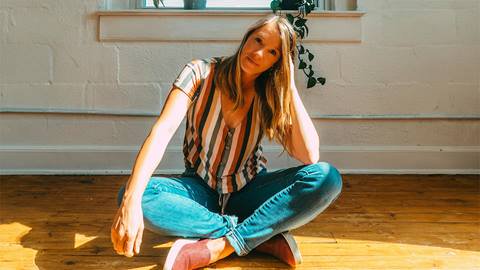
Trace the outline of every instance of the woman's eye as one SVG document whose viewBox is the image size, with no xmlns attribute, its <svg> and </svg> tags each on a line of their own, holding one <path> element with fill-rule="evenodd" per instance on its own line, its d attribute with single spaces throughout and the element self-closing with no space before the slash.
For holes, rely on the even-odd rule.
<svg viewBox="0 0 480 270">
<path fill-rule="evenodd" d="M 255 42 L 256 41 L 260 43 L 261 39 L 259 38 L 255 38 Z M 273 50 L 271 51 L 272 55 L 276 55 L 276 54 L 275 50 Z"/>
</svg>

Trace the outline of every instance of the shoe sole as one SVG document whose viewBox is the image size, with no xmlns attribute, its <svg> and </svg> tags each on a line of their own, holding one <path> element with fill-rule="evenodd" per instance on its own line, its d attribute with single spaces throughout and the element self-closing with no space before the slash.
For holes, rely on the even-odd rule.
<svg viewBox="0 0 480 270">
<path fill-rule="evenodd" d="M 285 232 L 280 234 L 284 237 L 288 244 L 293 254 L 296 264 L 301 264 L 303 260 L 303 259 L 297 245 L 295 240 L 292 235 L 288 232 Z"/>
<path fill-rule="evenodd" d="M 176 240 L 170 249 L 168 254 L 164 265 L 163 270 L 173 270 L 173 265 L 178 254 L 182 247 L 188 244 L 197 242 L 200 239 L 178 239 L 180 240 Z"/>
</svg>

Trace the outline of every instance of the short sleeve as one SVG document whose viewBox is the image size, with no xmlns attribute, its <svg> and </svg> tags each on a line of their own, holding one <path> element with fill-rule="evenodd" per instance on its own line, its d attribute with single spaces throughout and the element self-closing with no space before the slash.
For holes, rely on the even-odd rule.
<svg viewBox="0 0 480 270">
<path fill-rule="evenodd" d="M 193 60 L 185 65 L 183 69 L 173 83 L 173 85 L 183 91 L 192 101 L 199 90 L 200 85 L 203 80 L 203 74 L 205 69 L 204 65 L 205 65 L 204 61 L 200 60 Z"/>
</svg>

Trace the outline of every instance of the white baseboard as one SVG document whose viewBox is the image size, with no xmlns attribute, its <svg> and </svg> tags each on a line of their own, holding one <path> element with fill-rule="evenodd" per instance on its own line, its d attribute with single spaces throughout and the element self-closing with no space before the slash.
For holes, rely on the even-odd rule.
<svg viewBox="0 0 480 270">
<path fill-rule="evenodd" d="M 338 168 L 341 173 L 356 174 L 480 174 L 480 147 L 475 146 L 337 146 L 322 146 L 320 150 L 320 161 L 328 162 Z M 24 146 L 0 146 L 0 175 L 38 174 L 43 175 L 63 175 L 67 174 L 80 175 L 87 175 L 130 174 L 136 157 L 138 153 L 138 147 L 120 146 Z M 183 172 L 183 154 L 180 146 L 169 147 L 154 174 L 176 174 Z M 267 168 L 272 170 L 300 165 L 298 161 L 291 159 L 286 153 L 278 157 L 281 152 L 281 148 L 277 146 L 265 146 L 264 151 L 268 161 Z"/>
<path fill-rule="evenodd" d="M 130 175 L 132 171 L 128 170 L 58 170 L 2 170 L 0 175 Z M 480 175 L 480 170 L 476 169 L 468 170 L 388 170 L 370 169 L 366 170 L 348 169 L 340 169 L 341 174 L 386 174 L 397 175 L 408 174 L 429 175 L 433 174 L 452 175 L 460 174 L 471 175 L 476 174 Z M 154 175 L 173 174 L 181 174 L 184 170 L 156 170 Z M 269 172 L 281 168 L 272 168 L 268 167 Z"/>
</svg>

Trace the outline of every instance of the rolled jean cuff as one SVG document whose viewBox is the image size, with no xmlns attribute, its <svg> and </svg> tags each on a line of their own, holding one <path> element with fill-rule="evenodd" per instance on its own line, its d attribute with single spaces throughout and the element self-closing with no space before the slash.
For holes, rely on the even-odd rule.
<svg viewBox="0 0 480 270">
<path fill-rule="evenodd" d="M 231 230 L 235 228 L 237 226 L 238 222 L 238 218 L 237 216 L 223 215 L 222 215 L 225 220 L 227 224 L 227 228 Z"/>
<path fill-rule="evenodd" d="M 236 229 L 234 228 L 225 235 L 225 236 L 235 251 L 238 256 L 243 256 L 247 255 L 250 251 L 244 240 L 240 235 Z"/>
</svg>

